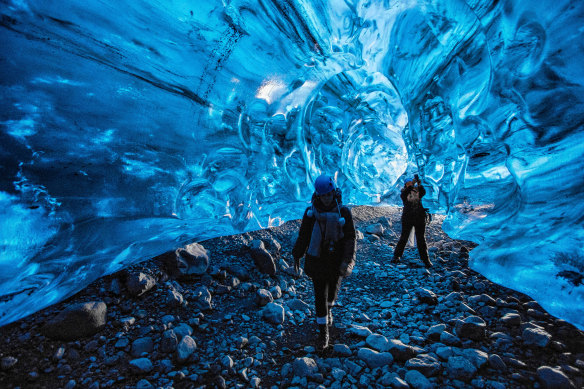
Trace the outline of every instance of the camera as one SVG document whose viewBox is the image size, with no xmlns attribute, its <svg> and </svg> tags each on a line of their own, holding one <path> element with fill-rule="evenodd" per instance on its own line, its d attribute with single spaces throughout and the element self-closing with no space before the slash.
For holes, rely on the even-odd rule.
<svg viewBox="0 0 584 389">
<path fill-rule="evenodd" d="M 418 174 L 414 174 L 414 180 L 418 182 L 420 182 Z"/>
</svg>

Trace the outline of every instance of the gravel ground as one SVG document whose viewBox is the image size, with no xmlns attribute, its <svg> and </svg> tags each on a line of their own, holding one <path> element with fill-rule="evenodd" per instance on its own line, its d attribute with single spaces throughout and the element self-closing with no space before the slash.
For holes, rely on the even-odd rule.
<svg viewBox="0 0 584 389">
<path fill-rule="evenodd" d="M 443 217 L 436 214 L 426 233 L 433 268 L 424 268 L 414 248 L 407 248 L 400 264 L 389 264 L 399 235 L 401 208 L 356 206 L 352 211 L 359 234 L 355 272 L 343 281 L 331 331 L 331 347 L 321 354 L 314 351 L 315 331 L 312 285 L 308 277 L 294 277 L 286 263 L 291 264 L 291 251 L 301 221 L 290 221 L 280 227 L 200 242 L 209 255 L 210 263 L 203 275 L 174 278 L 176 272 L 169 265 L 176 256 L 174 251 L 100 279 L 67 300 L 0 329 L 0 388 L 82 388 L 299 387 L 364 388 L 368 387 L 457 388 L 579 388 L 584 386 L 584 334 L 573 326 L 546 313 L 531 297 L 490 282 L 468 267 L 468 253 L 476 245 L 450 239 L 441 229 Z M 261 239 L 279 269 L 275 277 L 260 273 L 254 265 L 252 243 Z M 59 314 L 87 302 L 96 302 L 85 308 L 94 316 L 59 319 Z M 76 333 L 86 328 L 91 332 L 82 336 Z"/>
</svg>

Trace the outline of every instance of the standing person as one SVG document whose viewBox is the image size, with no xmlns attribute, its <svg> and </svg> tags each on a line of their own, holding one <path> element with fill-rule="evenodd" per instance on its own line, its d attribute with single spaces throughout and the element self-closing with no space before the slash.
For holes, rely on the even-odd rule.
<svg viewBox="0 0 584 389">
<path fill-rule="evenodd" d="M 426 212 L 421 201 L 426 192 L 424 187 L 416 174 L 413 179 L 409 178 L 405 180 L 404 188 L 402 188 L 400 196 L 404 206 L 401 220 L 402 224 L 402 229 L 400 238 L 396 246 L 393 257 L 392 262 L 396 263 L 400 260 L 412 228 L 415 228 L 415 233 L 419 255 L 425 266 L 428 268 L 432 266 L 431 260 L 429 260 L 425 238 Z"/>
<path fill-rule="evenodd" d="M 300 258 L 305 255 L 305 272 L 313 281 L 315 300 L 316 320 L 318 327 L 317 349 L 321 351 L 328 347 L 329 338 L 328 327 L 332 325 L 332 315 L 331 308 L 335 302 L 342 278 L 351 274 L 355 261 L 356 234 L 351 212 L 347 207 L 341 206 L 341 192 L 336 187 L 331 177 L 322 174 L 315 180 L 315 191 L 312 196 L 312 205 L 306 209 L 301 224 L 298 237 L 292 251 L 295 263 L 295 270 L 299 272 Z"/>
</svg>

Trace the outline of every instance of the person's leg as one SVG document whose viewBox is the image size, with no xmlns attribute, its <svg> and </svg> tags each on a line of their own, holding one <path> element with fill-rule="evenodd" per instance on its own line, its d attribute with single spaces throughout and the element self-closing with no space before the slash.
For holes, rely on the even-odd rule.
<svg viewBox="0 0 584 389">
<path fill-rule="evenodd" d="M 402 219 L 402 229 L 400 237 L 395 249 L 393 257 L 393 261 L 397 262 L 402 256 L 413 225 L 410 221 L 406 219 Z"/>
<path fill-rule="evenodd" d="M 415 231 L 417 243 L 417 246 L 420 258 L 422 260 L 426 267 L 431 267 L 432 265 L 428 255 L 427 246 L 425 239 L 425 221 L 419 221 L 415 226 Z"/>
<path fill-rule="evenodd" d="M 331 309 L 335 304 L 340 286 L 343 277 L 339 276 L 334 276 L 329 280 L 327 297 L 328 319 L 328 326 L 332 326 L 333 322 L 333 318 Z"/>
<path fill-rule="evenodd" d="M 316 320 L 318 327 L 318 335 L 316 345 L 317 350 L 323 350 L 328 347 L 329 336 L 327 323 L 328 309 L 327 305 L 328 285 L 327 281 L 324 279 L 319 279 L 315 278 L 313 280 L 315 299 Z"/>
<path fill-rule="evenodd" d="M 328 283 L 326 279 L 318 278 L 314 278 L 313 281 L 315 301 L 315 305 L 316 317 L 317 324 L 327 324 L 327 307 L 328 287 Z"/>
</svg>

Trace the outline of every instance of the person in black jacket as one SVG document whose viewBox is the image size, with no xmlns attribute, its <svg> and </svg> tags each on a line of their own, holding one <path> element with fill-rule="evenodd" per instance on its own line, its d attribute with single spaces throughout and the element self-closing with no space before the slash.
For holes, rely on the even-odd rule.
<svg viewBox="0 0 584 389">
<path fill-rule="evenodd" d="M 331 308 L 335 302 L 342 278 L 351 274 L 355 261 L 356 234 L 351 212 L 347 207 L 341 206 L 341 192 L 336 187 L 331 177 L 322 174 L 315 180 L 315 191 L 312 197 L 312 205 L 305 210 L 298 237 L 292 251 L 295 263 L 295 270 L 299 273 L 300 258 L 305 256 L 304 270 L 313 281 L 315 300 L 316 319 L 319 329 L 317 340 L 317 349 L 321 351 L 328 347 L 329 336 L 327 327 L 332 325 L 332 315 Z"/>
<path fill-rule="evenodd" d="M 403 254 L 406 244 L 412 228 L 415 228 L 415 233 L 419 255 L 424 264 L 428 268 L 433 265 L 429 259 L 425 237 L 426 213 L 421 201 L 426 192 L 417 175 L 415 175 L 413 180 L 410 178 L 405 180 L 405 184 L 400 195 L 404 206 L 401 220 L 402 224 L 402 229 L 400 238 L 396 246 L 393 257 L 392 262 L 397 263 Z"/>
</svg>

